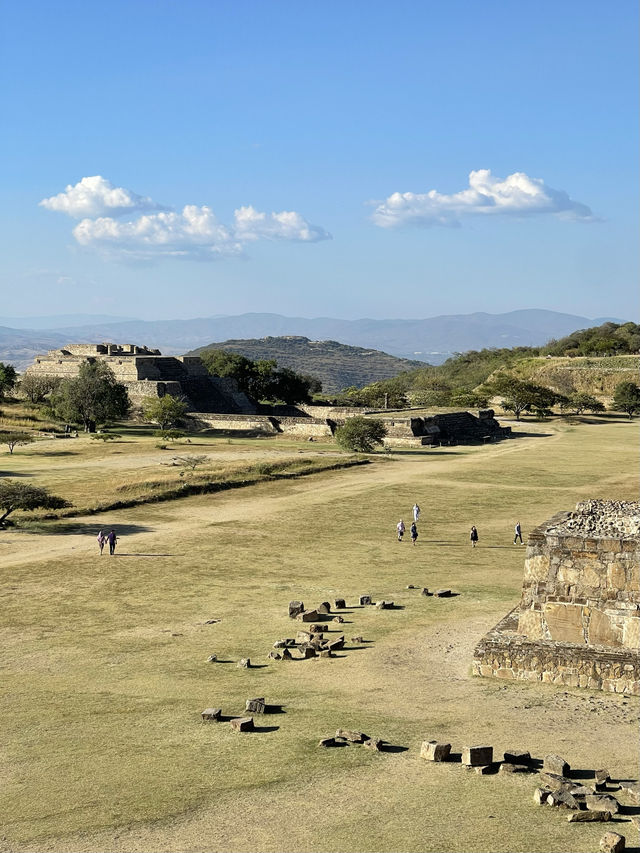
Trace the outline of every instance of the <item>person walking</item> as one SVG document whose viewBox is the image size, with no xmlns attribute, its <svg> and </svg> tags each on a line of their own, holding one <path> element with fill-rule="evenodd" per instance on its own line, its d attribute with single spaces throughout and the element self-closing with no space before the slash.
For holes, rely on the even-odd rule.
<svg viewBox="0 0 640 853">
<path fill-rule="evenodd" d="M 472 548 L 475 548 L 479 538 L 477 530 L 475 526 L 471 526 L 470 533 L 470 539 Z"/>
<path fill-rule="evenodd" d="M 517 540 L 519 539 L 521 545 L 523 542 L 520 522 L 518 520 L 515 525 L 514 532 L 514 540 L 513 545 L 517 544 Z"/>
<path fill-rule="evenodd" d="M 411 524 L 410 530 L 410 534 L 412 542 L 412 543 L 415 547 L 417 541 L 418 535 L 418 530 L 415 521 Z"/>
<path fill-rule="evenodd" d="M 105 539 L 109 545 L 109 552 L 112 556 L 115 552 L 117 541 L 117 537 L 114 530 L 112 528 Z"/>
<path fill-rule="evenodd" d="M 396 527 L 397 533 L 398 542 L 402 542 L 405 531 L 405 524 L 401 518 Z"/>
<path fill-rule="evenodd" d="M 107 540 L 107 538 L 103 530 L 100 530 L 97 536 L 97 540 L 99 547 L 100 555 L 104 554 L 103 553 L 104 546 Z"/>
<path fill-rule="evenodd" d="M 413 514 L 413 520 L 416 524 L 419 520 L 420 513 L 421 511 L 419 505 L 418 506 L 417 501 L 412 508 Z"/>
</svg>

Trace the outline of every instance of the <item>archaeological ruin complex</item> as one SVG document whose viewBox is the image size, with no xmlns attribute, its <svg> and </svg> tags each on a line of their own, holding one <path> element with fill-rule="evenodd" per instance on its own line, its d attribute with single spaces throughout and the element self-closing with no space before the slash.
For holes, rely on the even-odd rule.
<svg viewBox="0 0 640 853">
<path fill-rule="evenodd" d="M 125 345 L 103 343 L 99 344 L 70 344 L 61 349 L 49 351 L 46 355 L 38 356 L 27 370 L 27 374 L 56 376 L 63 379 L 77 377 L 81 363 L 97 359 L 106 363 L 113 371 L 118 381 L 124 384 L 134 407 L 140 404 L 144 397 L 171 395 L 184 398 L 192 411 L 250 414 L 256 410 L 255 404 L 243 393 L 238 390 L 235 380 L 210 376 L 198 356 L 163 356 L 159 350 L 131 344 Z"/>
<path fill-rule="evenodd" d="M 480 641 L 475 651 L 473 667 L 475 674 L 506 679 L 528 680 L 621 693 L 640 695 L 640 503 L 594 500 L 578 503 L 575 511 L 558 513 L 533 531 L 528 540 L 520 605 Z"/>
</svg>

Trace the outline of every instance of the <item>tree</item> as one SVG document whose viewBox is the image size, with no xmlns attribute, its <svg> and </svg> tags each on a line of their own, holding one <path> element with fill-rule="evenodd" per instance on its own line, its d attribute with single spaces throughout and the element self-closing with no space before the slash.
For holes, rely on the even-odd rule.
<svg viewBox="0 0 640 853">
<path fill-rule="evenodd" d="M 592 395 L 584 392 L 573 392 L 565 401 L 561 403 L 561 408 L 572 412 L 577 415 L 581 415 L 583 411 L 599 412 L 605 412 L 605 405 Z"/>
<path fill-rule="evenodd" d="M 640 409 L 640 387 L 633 382 L 627 381 L 618 384 L 615 389 L 611 407 L 614 410 L 623 411 L 627 413 L 631 419 L 634 413 Z"/>
<path fill-rule="evenodd" d="M 52 495 L 44 488 L 21 483 L 8 479 L 0 480 L 0 512 L 4 513 L 0 517 L 0 526 L 2 526 L 9 514 L 17 510 L 31 510 L 39 508 L 50 509 L 57 509 L 72 506 L 65 499 Z"/>
<path fill-rule="evenodd" d="M 47 395 L 57 388 L 61 380 L 57 377 L 44 374 L 43 375 L 26 373 L 20 381 L 19 386 L 20 394 L 30 402 L 34 404 L 40 403 L 44 401 Z"/>
<path fill-rule="evenodd" d="M 336 430 L 336 441 L 343 449 L 355 452 L 373 452 L 375 444 L 382 444 L 387 431 L 383 421 L 376 419 L 369 419 L 362 416 L 357 416 L 346 420 L 345 424 Z"/>
<path fill-rule="evenodd" d="M 102 432 L 91 434 L 91 438 L 98 441 L 102 441 L 104 443 L 122 438 L 122 436 L 116 433 Z"/>
<path fill-rule="evenodd" d="M 5 444 L 9 447 L 10 454 L 12 454 L 15 446 L 24 445 L 34 442 L 34 438 L 27 433 L 21 432 L 0 432 L 0 443 Z"/>
<path fill-rule="evenodd" d="M 187 411 L 187 405 L 182 401 L 168 394 L 162 397 L 145 397 L 142 402 L 142 410 L 143 416 L 146 421 L 158 423 L 162 431 L 168 429 L 177 424 Z"/>
<path fill-rule="evenodd" d="M 238 388 L 246 393 L 250 393 L 250 386 L 255 374 L 254 361 L 238 353 L 224 350 L 213 349 L 202 351 L 201 356 L 202 361 L 211 375 L 215 376 L 233 378 L 238 384 Z"/>
<path fill-rule="evenodd" d="M 50 407 L 55 416 L 70 422 L 83 424 L 85 432 L 95 433 L 97 424 L 114 419 L 125 417 L 129 411 L 130 403 L 125 385 L 117 382 L 114 373 L 106 363 L 95 360 L 81 364 L 78 378 L 62 381 L 57 389 L 51 394 Z"/>
<path fill-rule="evenodd" d="M 0 401 L 5 395 L 5 394 L 13 388 L 17 380 L 17 374 L 15 368 L 11 365 L 0 362 Z"/>
<path fill-rule="evenodd" d="M 490 388 L 491 392 L 505 396 L 501 404 L 504 411 L 513 411 L 518 421 L 522 412 L 534 409 L 540 413 L 547 413 L 555 403 L 560 401 L 563 397 L 550 389 L 530 382 L 520 380 L 512 376 L 500 375 L 495 379 Z"/>
</svg>

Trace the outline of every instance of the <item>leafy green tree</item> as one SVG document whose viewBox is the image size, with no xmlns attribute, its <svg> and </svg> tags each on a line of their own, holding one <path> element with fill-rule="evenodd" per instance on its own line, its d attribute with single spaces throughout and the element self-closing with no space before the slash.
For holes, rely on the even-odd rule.
<svg viewBox="0 0 640 853">
<path fill-rule="evenodd" d="M 16 510 L 31 510 L 40 508 L 49 509 L 57 509 L 72 506 L 64 499 L 50 494 L 46 489 L 8 479 L 0 480 L 0 519 L 0 526 L 2 526 L 9 515 Z"/>
<path fill-rule="evenodd" d="M 80 366 L 78 378 L 63 380 L 50 397 L 50 407 L 55 416 L 69 422 L 82 423 L 86 432 L 94 433 L 98 424 L 127 416 L 130 404 L 126 388 L 122 383 L 118 383 L 113 372 L 107 364 L 97 360 L 84 363 Z"/>
<path fill-rule="evenodd" d="M 164 441 L 169 442 L 174 442 L 186 436 L 185 430 L 175 429 L 170 428 L 168 429 L 162 429 L 155 432 L 154 435 L 160 438 Z"/>
<path fill-rule="evenodd" d="M 43 375 L 26 373 L 21 379 L 19 383 L 19 391 L 21 395 L 31 403 L 36 404 L 43 402 L 47 396 L 59 386 L 61 380 L 57 377 L 44 374 Z"/>
<path fill-rule="evenodd" d="M 234 378 L 238 384 L 238 388 L 246 393 L 250 393 L 250 387 L 255 374 L 255 363 L 250 359 L 238 353 L 218 349 L 204 350 L 201 354 L 202 361 L 211 375 L 226 378 Z"/>
<path fill-rule="evenodd" d="M 15 368 L 11 365 L 0 362 L 0 401 L 15 386 L 17 379 L 17 374 Z"/>
<path fill-rule="evenodd" d="M 174 426 L 183 418 L 187 411 L 187 404 L 168 393 L 162 397 L 145 397 L 142 402 L 142 410 L 143 416 L 146 421 L 156 423 L 160 426 L 161 430 L 166 430 Z"/>
<path fill-rule="evenodd" d="M 491 385 L 491 392 L 505 396 L 501 404 L 504 411 L 512 411 L 519 421 L 521 413 L 533 409 L 537 412 L 543 414 L 548 413 L 553 405 L 562 399 L 562 395 L 558 395 L 550 389 L 531 382 L 521 380 L 504 374 L 497 377 Z"/>
<path fill-rule="evenodd" d="M 354 452 L 373 452 L 375 445 L 382 444 L 387 432 L 384 422 L 378 419 L 371 419 L 359 416 L 346 419 L 346 423 L 337 429 L 335 435 L 338 445 L 344 449 Z"/>
<path fill-rule="evenodd" d="M 599 412 L 604 412 L 605 408 L 604 404 L 592 395 L 585 392 L 575 392 L 565 399 L 561 404 L 561 409 L 570 411 L 577 415 L 581 414 L 585 411 L 590 411 L 594 413 Z"/>
<path fill-rule="evenodd" d="M 634 413 L 640 410 L 640 387 L 633 382 L 627 381 L 618 384 L 615 389 L 611 407 L 614 410 L 623 411 L 627 413 L 631 419 Z"/>
<path fill-rule="evenodd" d="M 12 454 L 15 447 L 21 445 L 25 445 L 34 442 L 34 438 L 30 434 L 22 432 L 0 432 L 0 443 L 5 444 L 9 447 L 10 454 Z"/>
</svg>

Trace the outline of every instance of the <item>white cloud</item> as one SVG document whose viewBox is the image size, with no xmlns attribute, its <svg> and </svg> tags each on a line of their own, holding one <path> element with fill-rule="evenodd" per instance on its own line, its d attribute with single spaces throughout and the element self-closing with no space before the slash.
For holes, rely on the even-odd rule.
<svg viewBox="0 0 640 853">
<path fill-rule="evenodd" d="M 167 209 L 148 198 L 141 196 L 127 189 L 114 186 L 100 175 L 82 178 L 76 185 L 68 185 L 65 191 L 41 201 L 40 206 L 53 211 L 65 213 L 74 218 L 109 216 L 114 216 Z"/>
<path fill-rule="evenodd" d="M 299 213 L 292 211 L 286 211 L 268 214 L 258 211 L 250 205 L 236 210 L 234 214 L 234 232 L 238 239 L 248 241 L 262 238 L 271 239 L 280 239 L 307 242 L 315 242 L 326 239 L 331 239 L 331 235 L 321 227 L 309 224 Z"/>
<path fill-rule="evenodd" d="M 68 186 L 65 192 L 40 202 L 46 209 L 64 212 L 82 219 L 72 231 L 76 241 L 84 247 L 97 249 L 110 256 L 134 260 L 149 261 L 166 257 L 205 260 L 242 254 L 245 244 L 260 239 L 313 242 L 332 238 L 322 227 L 311 224 L 295 211 L 263 213 L 250 206 L 235 209 L 233 224 L 227 226 L 219 221 L 209 206 L 185 205 L 181 212 L 172 211 L 123 188 L 116 188 L 103 178 L 97 177 L 84 178 L 74 186 Z M 127 213 L 142 215 L 125 220 L 115 218 Z"/>
<path fill-rule="evenodd" d="M 521 171 L 501 179 L 493 176 L 490 170 L 476 170 L 469 174 L 469 187 L 457 193 L 449 195 L 433 190 L 423 194 L 395 192 L 377 206 L 372 216 L 374 223 L 380 227 L 389 228 L 406 225 L 429 226 L 459 226 L 461 218 L 471 215 L 503 215 L 517 217 L 532 215 L 553 214 L 563 218 L 586 222 L 596 219 L 588 206 L 572 200 L 566 192 L 549 187 L 542 179 L 530 177 Z"/>
</svg>

